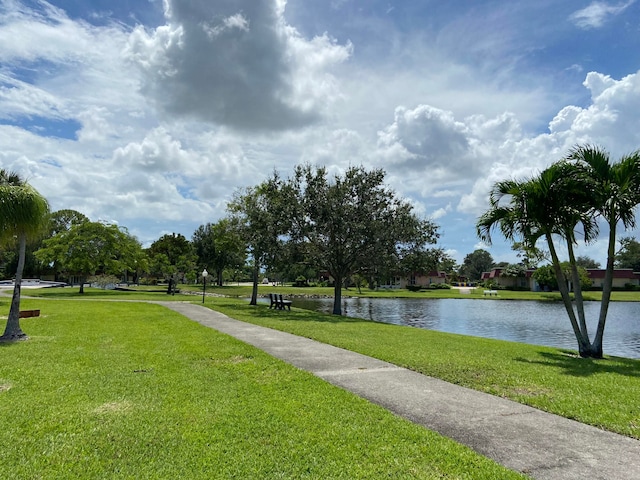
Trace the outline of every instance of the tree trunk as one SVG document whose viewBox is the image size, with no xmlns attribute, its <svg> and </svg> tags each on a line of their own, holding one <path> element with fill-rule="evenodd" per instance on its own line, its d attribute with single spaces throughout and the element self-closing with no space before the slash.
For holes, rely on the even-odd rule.
<svg viewBox="0 0 640 480">
<path fill-rule="evenodd" d="M 615 255 L 616 233 L 616 225 L 614 222 L 610 227 L 609 243 L 608 248 L 607 262 L 603 287 L 600 311 L 597 328 L 591 350 L 593 358 L 603 358 L 603 340 L 604 332 L 612 290 L 613 276 Z"/>
<path fill-rule="evenodd" d="M 333 315 L 342 315 L 341 304 L 341 297 L 342 283 L 343 281 L 341 277 L 334 276 L 334 298 Z"/>
<path fill-rule="evenodd" d="M 221 269 L 218 269 L 216 273 L 217 273 L 216 278 L 217 276 L 217 285 L 220 287 L 224 286 L 223 285 L 223 269 L 219 268 Z"/>
<path fill-rule="evenodd" d="M 553 242 L 551 235 L 547 233 L 546 238 L 552 258 L 552 262 L 558 285 L 564 305 L 569 317 L 579 348 L 579 353 L 581 357 L 590 357 L 591 347 L 588 337 L 585 339 L 579 327 L 571 301 L 568 289 Z"/>
<path fill-rule="evenodd" d="M 579 274 L 575 259 L 573 245 L 569 240 L 567 243 L 569 257 L 574 288 L 574 293 L 579 322 L 580 329 L 583 338 L 589 339 L 588 331 L 584 309 L 584 304 Z"/>
<path fill-rule="evenodd" d="M 258 287 L 259 265 L 259 264 L 256 258 L 254 257 L 253 283 L 252 290 L 252 297 L 251 295 L 250 305 L 257 305 Z"/>
<path fill-rule="evenodd" d="M 80 276 L 80 285 L 79 294 L 84 294 L 84 288 L 85 278 L 84 276 Z"/>
<path fill-rule="evenodd" d="M 26 255 L 26 234 L 19 234 L 19 256 L 10 310 L 4 334 L 0 337 L 0 341 L 7 341 L 24 340 L 28 339 L 27 335 L 21 330 L 19 317 L 21 294 L 21 284 Z"/>
</svg>

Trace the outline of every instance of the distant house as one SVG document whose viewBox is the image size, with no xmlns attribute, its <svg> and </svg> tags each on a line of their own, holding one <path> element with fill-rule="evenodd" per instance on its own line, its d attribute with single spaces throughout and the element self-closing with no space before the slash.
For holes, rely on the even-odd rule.
<svg viewBox="0 0 640 480">
<path fill-rule="evenodd" d="M 531 269 L 526 270 L 525 275 L 516 277 L 510 276 L 502 276 L 504 268 L 495 268 L 488 272 L 483 272 L 481 276 L 481 281 L 485 282 L 490 280 L 494 283 L 505 288 L 526 288 L 532 290 L 539 290 L 537 282 L 533 279 L 532 275 L 535 270 Z"/>
<path fill-rule="evenodd" d="M 527 288 L 533 291 L 537 291 L 541 289 L 533 277 L 534 269 L 527 270 L 524 277 L 508 277 L 502 276 L 503 268 L 495 268 L 488 272 L 483 272 L 481 279 L 484 282 L 492 279 L 496 284 L 506 288 Z M 624 288 L 629 285 L 640 286 L 640 272 L 635 272 L 631 269 L 615 269 L 613 273 L 613 288 Z M 602 288 L 604 281 L 605 273 L 605 269 L 586 269 L 590 279 L 593 281 L 592 286 L 596 288 Z"/>
<path fill-rule="evenodd" d="M 402 278 L 398 276 L 393 276 L 395 277 L 391 277 L 384 280 L 379 283 L 378 288 L 383 289 L 397 289 L 401 288 L 402 280 Z"/>
<path fill-rule="evenodd" d="M 413 286 L 419 286 L 423 287 L 428 288 L 433 284 L 442 284 L 447 283 L 446 273 L 441 271 L 432 271 L 425 274 L 419 274 L 415 273 L 407 278 L 400 278 L 400 288 L 405 288 L 410 285 Z"/>
<path fill-rule="evenodd" d="M 613 288 L 625 288 L 627 285 L 640 286 L 640 272 L 635 272 L 631 269 L 615 269 L 613 272 Z M 593 283 L 593 287 L 602 288 L 604 281 L 605 273 L 605 269 L 586 269 L 589 276 Z"/>
</svg>

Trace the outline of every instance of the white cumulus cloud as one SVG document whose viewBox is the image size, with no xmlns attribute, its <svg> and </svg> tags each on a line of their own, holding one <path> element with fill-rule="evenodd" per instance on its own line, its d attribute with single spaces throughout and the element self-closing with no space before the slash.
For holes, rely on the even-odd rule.
<svg viewBox="0 0 640 480">
<path fill-rule="evenodd" d="M 164 112 L 243 130 L 280 130 L 298 128 L 319 121 L 325 113 L 327 106 L 339 93 L 329 67 L 347 59 L 351 53 L 351 44 L 339 45 L 326 34 L 307 40 L 284 20 L 284 0 L 217 0 L 213 1 L 165 0 L 166 24 L 150 31 L 140 26 L 132 32 L 126 54 L 143 72 L 142 90 Z"/>
</svg>

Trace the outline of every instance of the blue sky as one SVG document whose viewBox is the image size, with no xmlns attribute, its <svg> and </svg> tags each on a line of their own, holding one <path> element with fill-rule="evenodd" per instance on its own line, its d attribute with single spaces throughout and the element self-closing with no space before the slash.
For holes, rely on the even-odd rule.
<svg viewBox="0 0 640 480">
<path fill-rule="evenodd" d="M 199 225 L 225 217 L 225 205 L 236 189 L 257 184 L 277 168 L 286 177 L 300 161 L 326 166 L 335 174 L 354 164 L 386 170 L 388 183 L 413 203 L 418 214 L 432 219 L 441 226 L 441 245 L 459 261 L 481 245 L 475 235 L 474 222 L 487 206 L 487 193 L 495 181 L 532 175 L 563 156 L 573 145 L 590 142 L 604 146 L 615 159 L 640 147 L 640 1 L 516 1 L 240 0 L 96 0 L 38 1 L 0 0 L 0 166 L 20 172 L 49 199 L 54 209 L 75 208 L 94 220 L 112 221 L 125 226 L 146 245 L 166 233 L 177 232 L 189 238 Z M 489 250 L 496 261 L 516 261 L 509 245 L 498 240 Z M 605 255 L 604 239 L 578 251 L 603 263 Z"/>
</svg>

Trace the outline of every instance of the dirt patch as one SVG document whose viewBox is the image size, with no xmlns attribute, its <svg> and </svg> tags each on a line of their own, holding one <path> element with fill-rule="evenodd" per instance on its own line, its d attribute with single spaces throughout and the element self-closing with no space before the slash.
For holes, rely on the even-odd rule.
<svg viewBox="0 0 640 480">
<path fill-rule="evenodd" d="M 125 413 L 133 408 L 133 404 L 128 401 L 121 401 L 119 402 L 111 402 L 103 404 L 94 409 L 92 413 L 101 414 L 110 414 Z"/>
</svg>

